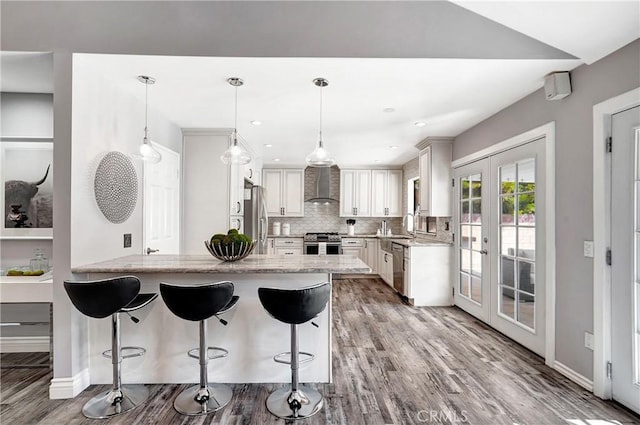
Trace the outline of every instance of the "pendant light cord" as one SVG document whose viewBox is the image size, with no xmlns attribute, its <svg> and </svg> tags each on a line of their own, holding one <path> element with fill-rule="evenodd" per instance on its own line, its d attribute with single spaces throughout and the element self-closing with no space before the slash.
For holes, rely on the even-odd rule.
<svg viewBox="0 0 640 425">
<path fill-rule="evenodd" d="M 323 85 L 320 85 L 320 104 L 319 125 L 319 146 L 321 147 L 323 146 L 322 137 L 322 122 L 323 102 L 323 98 L 322 93 L 323 89 Z"/>
<path fill-rule="evenodd" d="M 146 143 L 148 136 L 148 90 L 149 82 L 147 79 L 145 82 L 145 130 L 144 128 L 145 134 L 145 143 Z"/>
<path fill-rule="evenodd" d="M 234 145 L 237 145 L 237 115 L 238 105 L 238 87 L 236 84 L 235 89 L 235 108 L 234 127 Z"/>
</svg>

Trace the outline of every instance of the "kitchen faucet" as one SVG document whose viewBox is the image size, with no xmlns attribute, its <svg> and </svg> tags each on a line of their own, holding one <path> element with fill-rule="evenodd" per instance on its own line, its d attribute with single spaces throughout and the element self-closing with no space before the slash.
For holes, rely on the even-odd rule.
<svg viewBox="0 0 640 425">
<path fill-rule="evenodd" d="M 411 234 L 413 238 L 416 238 L 416 231 L 415 218 L 414 214 L 410 213 L 406 213 L 408 214 L 405 214 L 402 220 L 402 224 L 403 226 L 407 231 L 407 232 Z M 409 217 L 410 217 L 413 224 L 411 232 L 409 232 L 408 227 L 408 221 Z"/>
</svg>

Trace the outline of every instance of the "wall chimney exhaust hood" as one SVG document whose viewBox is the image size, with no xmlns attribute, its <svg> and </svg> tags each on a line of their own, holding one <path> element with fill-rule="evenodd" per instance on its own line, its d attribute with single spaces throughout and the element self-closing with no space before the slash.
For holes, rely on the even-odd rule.
<svg viewBox="0 0 640 425">
<path fill-rule="evenodd" d="M 304 202 L 311 202 L 317 204 L 323 204 L 338 203 L 339 201 L 331 196 L 330 190 L 331 182 L 331 171 L 332 167 L 307 167 L 307 171 L 310 169 L 316 171 L 316 178 L 315 191 L 310 198 L 309 198 Z"/>
</svg>

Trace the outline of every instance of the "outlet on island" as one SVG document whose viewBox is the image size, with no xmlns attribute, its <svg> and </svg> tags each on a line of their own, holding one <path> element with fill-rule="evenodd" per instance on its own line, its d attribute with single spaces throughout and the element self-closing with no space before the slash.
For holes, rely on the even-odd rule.
<svg viewBox="0 0 640 425">
<path fill-rule="evenodd" d="M 124 248 L 130 248 L 132 245 L 132 235 L 129 233 L 125 234 L 124 235 Z"/>
</svg>

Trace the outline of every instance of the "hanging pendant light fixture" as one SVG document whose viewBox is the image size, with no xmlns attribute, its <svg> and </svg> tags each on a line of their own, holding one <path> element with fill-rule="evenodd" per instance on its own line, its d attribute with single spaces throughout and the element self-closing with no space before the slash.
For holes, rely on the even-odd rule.
<svg viewBox="0 0 640 425">
<path fill-rule="evenodd" d="M 135 156 L 149 163 L 158 163 L 161 159 L 161 155 L 159 151 L 154 148 L 151 141 L 148 136 L 148 89 L 149 85 L 155 84 L 156 80 L 155 78 L 148 76 L 141 75 L 136 78 L 145 85 L 145 119 L 144 136 L 142 144 L 139 147 L 139 153 Z"/>
<path fill-rule="evenodd" d="M 238 144 L 237 121 L 238 87 L 244 84 L 243 80 L 234 77 L 226 80 L 230 85 L 235 87 L 235 115 L 233 135 L 233 141 L 231 145 L 220 157 L 221 161 L 226 164 L 248 164 L 251 160 L 251 156 L 242 146 Z"/>
<path fill-rule="evenodd" d="M 322 88 L 328 86 L 328 81 L 323 78 L 317 78 L 312 81 L 316 86 L 320 87 L 320 108 L 319 131 L 319 139 L 318 144 L 314 151 L 307 156 L 306 159 L 307 164 L 312 167 L 330 167 L 334 165 L 335 161 L 324 147 L 322 137 Z"/>
</svg>

